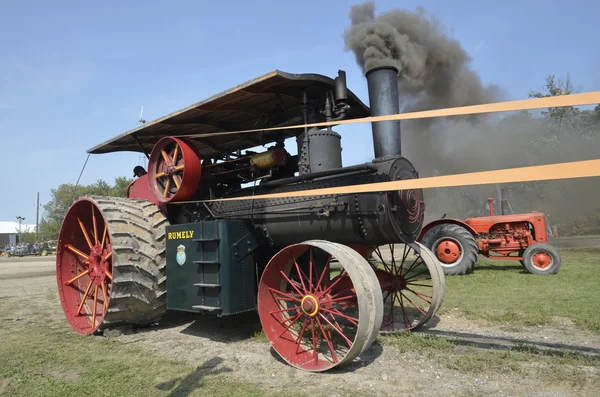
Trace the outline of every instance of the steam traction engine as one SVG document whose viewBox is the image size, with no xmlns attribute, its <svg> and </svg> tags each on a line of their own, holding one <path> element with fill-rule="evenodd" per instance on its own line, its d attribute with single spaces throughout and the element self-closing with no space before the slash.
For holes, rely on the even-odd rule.
<svg viewBox="0 0 600 397">
<path fill-rule="evenodd" d="M 349 186 L 419 177 L 410 162 L 401 155 L 399 122 L 381 122 L 372 124 L 375 160 L 364 164 L 342 167 L 340 135 L 331 129 L 300 128 L 242 134 L 235 131 L 398 113 L 397 70 L 382 67 L 367 72 L 371 110 L 347 89 L 343 70 L 335 80 L 316 74 L 290 74 L 276 71 L 133 130 L 91 149 L 90 153 L 142 151 L 149 155 L 148 173 L 133 181 L 128 190 L 128 198 L 96 197 L 81 198 L 69 208 L 62 225 L 57 256 L 57 274 L 59 294 L 67 320 L 76 332 L 88 334 L 121 324 L 143 325 L 158 322 L 166 309 L 225 316 L 257 309 L 265 334 L 277 352 L 291 365 L 310 371 L 321 371 L 349 362 L 371 345 L 379 331 L 411 330 L 427 322 L 441 305 L 444 292 L 444 275 L 434 255 L 416 240 L 422 227 L 424 204 L 421 190 L 355 194 L 341 191 L 334 195 L 294 196 L 300 190 Z M 287 138 L 295 138 L 298 154 L 292 156 L 285 148 Z M 252 198 L 271 193 L 285 193 L 283 198 Z M 259 153 L 246 149 L 272 145 Z M 378 247 L 389 244 L 392 249 L 386 253 Z"/>
<path fill-rule="evenodd" d="M 501 200 L 501 215 L 494 215 L 493 198 L 488 198 L 488 204 L 490 213 L 489 217 L 480 217 L 470 218 L 463 221 L 455 219 L 440 219 L 427 224 L 422 230 L 418 240 L 431 249 L 439 260 L 445 275 L 468 274 L 472 272 L 479 254 L 491 259 L 508 260 L 519 260 L 522 266 L 529 272 L 535 274 L 555 274 L 561 266 L 561 256 L 557 249 L 548 244 L 547 224 L 545 214 L 535 211 L 522 214 L 507 214 L 506 208 L 509 203 L 505 200 Z"/>
</svg>

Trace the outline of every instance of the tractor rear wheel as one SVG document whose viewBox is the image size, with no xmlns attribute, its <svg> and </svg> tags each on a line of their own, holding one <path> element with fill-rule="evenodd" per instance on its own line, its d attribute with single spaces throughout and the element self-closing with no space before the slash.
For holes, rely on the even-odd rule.
<svg viewBox="0 0 600 397">
<path fill-rule="evenodd" d="M 100 330 L 123 324 L 145 325 L 158 321 L 166 310 L 165 237 L 166 218 L 154 204 L 141 200 L 110 197 L 86 197 L 78 200 L 69 208 L 62 223 L 57 250 L 57 281 L 60 300 L 68 322 L 77 333 L 90 334 Z"/>
<path fill-rule="evenodd" d="M 525 249 L 522 259 L 522 264 L 527 270 L 529 272 L 533 274 L 553 274 L 557 273 L 561 265 L 561 256 L 557 249 L 550 245 L 546 244 L 534 244 Z"/>
<path fill-rule="evenodd" d="M 474 236 L 467 230 L 459 225 L 451 224 L 441 224 L 433 228 L 426 233 L 422 240 L 422 244 L 431 250 L 440 263 L 445 275 L 460 275 L 469 274 L 472 272 L 478 257 L 478 247 Z"/>
</svg>

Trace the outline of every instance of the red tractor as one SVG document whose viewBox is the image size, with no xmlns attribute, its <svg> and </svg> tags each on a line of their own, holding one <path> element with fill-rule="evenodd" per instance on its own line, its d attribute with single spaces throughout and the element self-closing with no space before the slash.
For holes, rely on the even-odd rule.
<svg viewBox="0 0 600 397">
<path fill-rule="evenodd" d="M 491 259 L 508 260 L 519 260 L 528 272 L 535 274 L 554 274 L 558 271 L 561 264 L 561 257 L 556 248 L 548 244 L 547 222 L 544 214 L 536 211 L 522 214 L 505 214 L 505 207 L 506 201 L 502 199 L 502 215 L 494 215 L 493 198 L 488 198 L 490 216 L 470 218 L 463 221 L 455 219 L 440 219 L 427 224 L 422 230 L 418 240 L 432 251 L 438 259 L 446 275 L 460 275 L 472 273 L 479 254 Z"/>
</svg>

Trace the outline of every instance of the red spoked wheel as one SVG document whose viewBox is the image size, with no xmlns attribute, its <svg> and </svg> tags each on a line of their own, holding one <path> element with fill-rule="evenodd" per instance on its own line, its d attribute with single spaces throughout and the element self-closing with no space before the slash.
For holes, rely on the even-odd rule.
<svg viewBox="0 0 600 397">
<path fill-rule="evenodd" d="M 369 261 L 374 269 L 382 289 L 384 304 L 384 315 L 381 328 L 381 332 L 389 332 L 415 329 L 427 323 L 441 306 L 445 292 L 445 278 L 443 270 L 432 252 L 419 242 L 410 244 L 390 245 L 387 250 L 380 247 L 374 247 Z M 364 247 L 361 252 L 368 252 Z"/>
<path fill-rule="evenodd" d="M 197 190 L 201 179 L 201 173 L 202 169 L 200 157 L 195 148 L 191 143 L 179 138 L 170 137 L 166 137 L 159 140 L 153 148 L 148 163 L 148 173 L 150 189 L 157 200 L 164 203 L 189 199 Z"/>
<path fill-rule="evenodd" d="M 112 286 L 113 272 L 113 255 L 111 238 L 108 232 L 107 223 L 102 214 L 93 202 L 85 200 L 80 200 L 71 207 L 63 223 L 60 239 L 62 250 L 57 256 L 57 277 L 60 297 L 67 320 L 76 331 L 85 334 L 89 334 L 96 330 L 106 315 Z"/>
<path fill-rule="evenodd" d="M 166 310 L 166 282 L 164 267 L 164 230 L 167 220 L 155 205 L 146 201 L 109 197 L 88 197 L 77 200 L 68 210 L 62 224 L 57 248 L 56 267 L 58 292 L 65 316 L 72 328 L 78 333 L 89 334 L 113 324 L 147 324 L 158 320 Z"/>
<path fill-rule="evenodd" d="M 340 244 L 319 240 L 313 240 L 289 246 L 280 251 L 270 260 L 261 277 L 258 292 L 258 311 L 265 334 L 278 354 L 293 367 L 309 371 L 320 372 L 349 363 L 370 346 L 376 337 L 383 317 L 383 300 L 374 271 L 363 257 L 353 250 Z"/>
</svg>

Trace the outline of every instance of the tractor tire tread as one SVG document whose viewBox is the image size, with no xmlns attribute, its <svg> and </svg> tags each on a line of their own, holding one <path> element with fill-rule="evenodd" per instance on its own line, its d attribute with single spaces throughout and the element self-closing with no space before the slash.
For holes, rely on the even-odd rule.
<svg viewBox="0 0 600 397">
<path fill-rule="evenodd" d="M 459 225 L 449 223 L 438 225 L 429 230 L 422 239 L 422 243 L 433 252 L 435 257 L 435 250 L 432 246 L 437 239 L 443 236 L 451 236 L 459 240 L 463 248 L 463 259 L 456 265 L 452 267 L 442 266 L 445 275 L 464 275 L 472 273 L 478 258 L 479 250 L 475 237 L 466 229 Z"/>
<path fill-rule="evenodd" d="M 91 196 L 101 210 L 108 224 L 114 256 L 112 288 L 107 314 L 100 328 L 101 330 L 124 325 L 147 325 L 159 321 L 166 311 L 166 287 L 165 248 L 165 224 L 167 220 L 154 204 L 141 200 L 124 198 Z"/>
<path fill-rule="evenodd" d="M 522 264 L 529 273 L 536 274 L 547 274 L 549 275 L 556 274 L 561 266 L 562 260 L 560 253 L 557 248 L 551 245 L 543 243 L 539 243 L 531 245 L 524 250 L 521 262 Z M 553 263 L 551 267 L 546 271 L 537 269 L 532 265 L 530 260 L 534 253 L 539 250 L 544 251 L 552 257 Z"/>
</svg>

